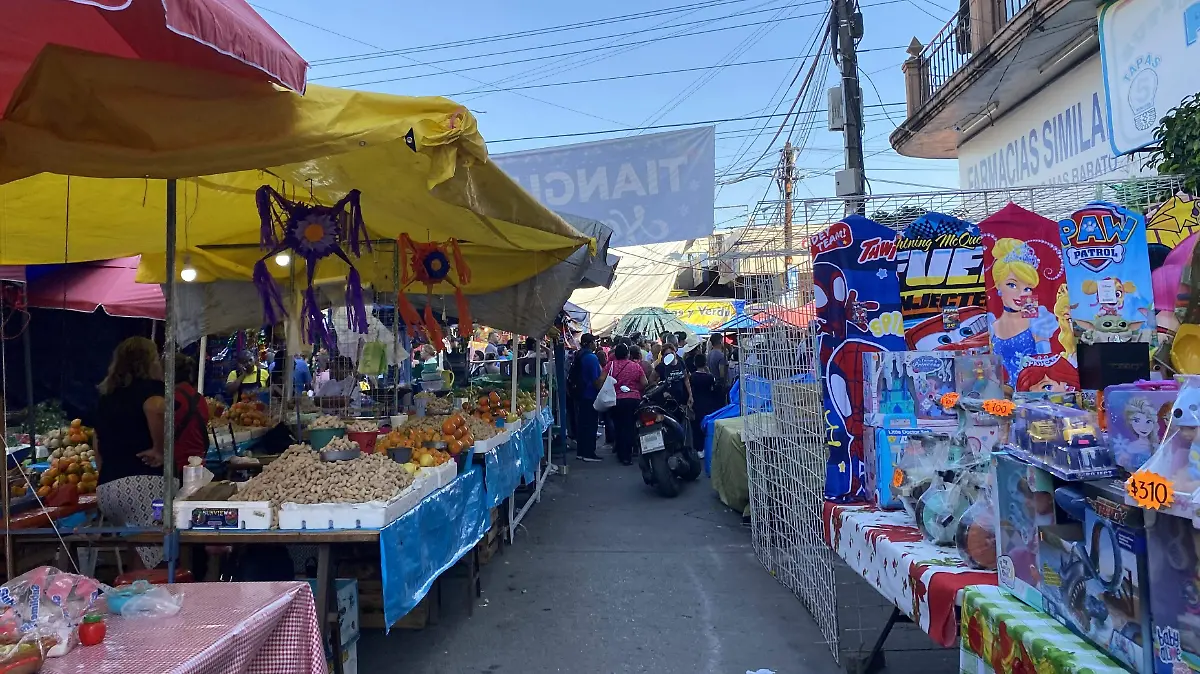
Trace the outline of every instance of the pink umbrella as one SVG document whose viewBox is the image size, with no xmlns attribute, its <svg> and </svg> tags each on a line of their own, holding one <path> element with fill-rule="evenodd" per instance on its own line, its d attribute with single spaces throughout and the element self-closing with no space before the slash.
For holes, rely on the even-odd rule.
<svg viewBox="0 0 1200 674">
<path fill-rule="evenodd" d="M 0 110 L 6 107 L 12 94 L 33 61 L 47 44 L 56 44 L 113 56 L 151 60 L 257 79 L 269 79 L 302 94 L 304 90 L 308 65 L 244 0 L 19 0 L 4 3 L 0 11 L 0 60 Z"/>
<path fill-rule="evenodd" d="M 106 261 L 70 265 L 33 284 L 29 291 L 28 305 L 35 308 L 64 309 L 91 313 L 101 308 L 111 316 L 164 320 L 165 316 L 165 302 L 161 287 L 155 284 L 140 284 L 135 281 L 139 257 L 130 257 Z"/>
</svg>

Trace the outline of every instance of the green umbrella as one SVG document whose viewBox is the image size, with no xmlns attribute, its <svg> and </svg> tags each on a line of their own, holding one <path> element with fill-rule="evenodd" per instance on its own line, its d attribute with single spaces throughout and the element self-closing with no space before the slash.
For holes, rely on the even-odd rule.
<svg viewBox="0 0 1200 674">
<path fill-rule="evenodd" d="M 689 343 L 695 340 L 695 331 L 689 326 L 681 321 L 671 312 L 661 307 L 642 307 L 632 310 L 622 317 L 613 331 L 614 336 L 625 337 L 631 336 L 635 333 L 651 339 L 655 339 L 664 332 L 683 332 L 687 334 Z"/>
</svg>

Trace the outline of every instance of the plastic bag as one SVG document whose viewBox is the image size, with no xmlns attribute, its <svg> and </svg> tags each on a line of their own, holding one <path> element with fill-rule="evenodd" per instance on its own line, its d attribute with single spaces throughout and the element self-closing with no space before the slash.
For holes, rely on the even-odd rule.
<svg viewBox="0 0 1200 674">
<path fill-rule="evenodd" d="M 108 590 L 105 593 L 110 612 L 119 614 L 126 619 L 168 617 L 177 614 L 182 607 L 183 593 L 173 593 L 165 587 L 152 585 L 144 580 L 139 580 L 130 585 Z"/>
<path fill-rule="evenodd" d="M 188 458 L 188 465 L 184 466 L 182 488 L 176 498 L 180 500 L 185 500 L 214 479 L 214 474 L 205 468 L 201 457 L 194 456 Z"/>
<path fill-rule="evenodd" d="M 600 412 L 607 411 L 616 405 L 616 379 L 609 374 L 606 378 L 604 383 L 597 395 L 596 399 L 593 406 L 596 411 Z"/>
<path fill-rule="evenodd" d="M 84 616 L 94 605 L 102 586 L 98 581 L 88 577 L 64 572 L 49 566 L 34 569 L 14 579 L 0 588 L 0 668 L 10 668 L 27 660 L 32 664 L 35 660 L 66 655 L 77 643 L 77 626 Z"/>
<path fill-rule="evenodd" d="M 990 483 L 959 518 L 955 539 L 955 543 L 961 557 L 973 568 L 989 570 L 995 570 L 997 558 L 996 531 L 996 515 L 992 488 Z"/>
</svg>

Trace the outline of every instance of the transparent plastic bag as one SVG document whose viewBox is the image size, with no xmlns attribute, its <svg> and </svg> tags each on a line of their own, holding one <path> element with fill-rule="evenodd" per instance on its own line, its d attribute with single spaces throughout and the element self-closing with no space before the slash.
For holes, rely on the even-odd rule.
<svg viewBox="0 0 1200 674">
<path fill-rule="evenodd" d="M 948 435 L 931 432 L 910 436 L 900 460 L 896 467 L 894 475 L 890 477 L 894 489 L 906 511 L 912 518 L 917 519 L 916 506 L 922 495 L 936 480 L 940 481 L 939 470 L 943 470 L 949 459 L 950 439 Z"/>
<path fill-rule="evenodd" d="M 996 533 L 997 525 L 992 485 L 981 490 L 971 505 L 967 508 L 959 519 L 955 537 L 955 544 L 962 558 L 973 568 L 989 570 L 995 570 L 997 557 Z"/>
<path fill-rule="evenodd" d="M 116 613 L 125 618 L 152 618 L 173 616 L 181 610 L 183 601 L 183 592 L 173 593 L 164 586 L 155 586 L 144 580 L 139 580 L 131 585 L 108 589 L 105 593 L 110 613 Z"/>
<path fill-rule="evenodd" d="M 0 587 L 0 669 L 24 660 L 30 660 L 35 652 L 42 658 L 66 655 L 77 643 L 77 627 L 86 613 L 92 609 L 103 586 L 94 579 L 45 566 L 31 570 Z"/>
<path fill-rule="evenodd" d="M 927 540 L 938 545 L 949 545 L 953 544 L 959 520 L 970 504 L 961 486 L 954 483 L 946 483 L 938 477 L 930 487 L 923 492 L 916 506 L 916 516 L 917 526 Z"/>
</svg>

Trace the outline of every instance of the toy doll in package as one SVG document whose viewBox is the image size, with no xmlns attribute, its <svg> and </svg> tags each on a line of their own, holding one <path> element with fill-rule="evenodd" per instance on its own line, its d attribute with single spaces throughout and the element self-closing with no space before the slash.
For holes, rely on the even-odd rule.
<svg viewBox="0 0 1200 674">
<path fill-rule="evenodd" d="M 954 357 L 954 368 L 956 384 L 955 390 L 961 398 L 975 400 L 1002 399 L 1006 397 L 1003 387 L 1003 373 L 998 358 L 992 355 L 966 355 Z"/>
<path fill-rule="evenodd" d="M 996 489 L 995 494 L 998 583 L 1000 587 L 1024 602 L 1039 609 L 1043 606 L 1039 588 L 1040 575 L 1037 565 L 1039 527 L 1054 524 L 1053 480 L 1050 474 L 1006 453 L 999 452 L 992 455 L 992 468 Z"/>
<path fill-rule="evenodd" d="M 934 352 L 906 352 L 905 357 L 905 374 L 910 387 L 910 393 L 915 405 L 916 415 L 919 421 L 938 421 L 947 422 L 956 421 L 956 413 L 944 409 L 941 404 L 943 394 L 955 392 L 954 355 L 950 353 Z"/>
<path fill-rule="evenodd" d="M 1182 378 L 1177 398 L 1171 408 L 1166 431 L 1154 454 L 1141 466 L 1140 470 L 1154 473 L 1174 483 L 1175 492 L 1171 511 L 1185 510 L 1197 500 L 1195 492 L 1200 488 L 1200 376 L 1187 376 Z"/>
<path fill-rule="evenodd" d="M 1143 381 L 1132 384 L 1123 384 L 1109 387 L 1104 390 L 1103 404 L 1110 445 L 1113 451 L 1116 463 L 1130 473 L 1138 470 L 1158 447 L 1166 431 L 1172 407 L 1179 393 L 1177 383 L 1173 381 Z"/>
<path fill-rule="evenodd" d="M 1177 674 L 1181 672 L 1200 672 L 1200 533 L 1189 519 L 1160 514 L 1147 529 L 1150 600 L 1150 611 L 1153 618 L 1153 663 L 1155 674 Z"/>
</svg>

